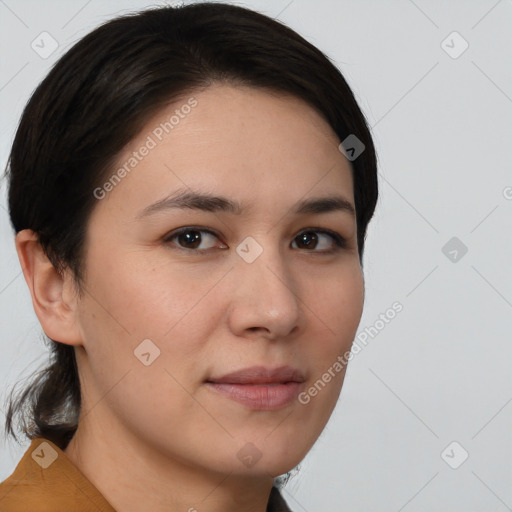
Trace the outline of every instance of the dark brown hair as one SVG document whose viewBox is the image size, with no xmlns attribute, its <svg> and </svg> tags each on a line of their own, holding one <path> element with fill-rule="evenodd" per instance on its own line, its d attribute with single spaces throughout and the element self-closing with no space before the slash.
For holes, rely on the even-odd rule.
<svg viewBox="0 0 512 512">
<path fill-rule="evenodd" d="M 216 82 L 244 85 L 294 95 L 315 108 L 328 122 L 341 141 L 353 134 L 366 146 L 363 153 L 352 162 L 359 256 L 362 261 L 367 226 L 375 210 L 378 195 L 376 154 L 368 126 L 351 90 L 340 72 L 322 52 L 282 23 L 249 9 L 223 3 L 203 2 L 180 7 L 166 7 L 146 10 L 111 20 L 91 32 L 64 54 L 37 88 L 25 108 L 13 143 L 7 168 L 10 219 L 15 232 L 29 228 L 36 233 L 45 252 L 57 270 L 70 269 L 80 290 L 84 277 L 83 252 L 88 219 L 97 200 L 91 192 L 109 177 L 116 156 L 158 110 L 195 90 L 201 90 Z M 47 338 L 51 349 L 50 363 L 20 395 L 10 398 L 6 421 L 6 435 L 16 436 L 13 419 L 19 415 L 18 429 L 29 438 L 46 437 L 64 450 L 76 431 L 81 404 L 79 379 L 73 347 Z"/>
</svg>

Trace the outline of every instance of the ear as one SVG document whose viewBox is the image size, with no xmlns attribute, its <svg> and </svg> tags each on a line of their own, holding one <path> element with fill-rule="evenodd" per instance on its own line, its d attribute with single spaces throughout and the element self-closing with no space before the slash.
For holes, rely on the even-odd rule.
<svg viewBox="0 0 512 512">
<path fill-rule="evenodd" d="M 26 282 L 31 293 L 34 310 L 46 335 L 53 340 L 70 345 L 76 346 L 81 345 L 82 341 L 76 317 L 77 307 L 75 286 L 70 271 L 65 271 L 61 277 L 44 252 L 40 244 L 36 233 L 28 229 L 19 232 L 16 236 L 16 249 Z"/>
</svg>

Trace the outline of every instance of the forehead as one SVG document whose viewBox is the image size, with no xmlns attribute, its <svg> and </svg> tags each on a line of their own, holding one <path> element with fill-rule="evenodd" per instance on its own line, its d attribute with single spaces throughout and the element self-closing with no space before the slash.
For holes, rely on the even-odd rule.
<svg viewBox="0 0 512 512">
<path fill-rule="evenodd" d="M 111 173 L 124 168 L 123 178 L 107 195 L 105 203 L 123 202 L 131 207 L 143 205 L 170 194 L 173 190 L 186 188 L 221 193 L 248 204 L 268 200 L 268 206 L 278 197 L 283 201 L 289 199 L 295 201 L 309 193 L 344 192 L 350 200 L 352 196 L 352 176 L 350 164 L 338 149 L 339 140 L 329 125 L 317 111 L 299 98 L 254 88 L 223 85 L 215 85 L 201 91 L 193 92 L 159 111 L 119 155 Z"/>
</svg>

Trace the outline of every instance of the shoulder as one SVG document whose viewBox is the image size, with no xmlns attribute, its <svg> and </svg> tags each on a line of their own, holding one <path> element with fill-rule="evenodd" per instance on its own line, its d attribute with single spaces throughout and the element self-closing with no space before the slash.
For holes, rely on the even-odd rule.
<svg viewBox="0 0 512 512">
<path fill-rule="evenodd" d="M 86 477 L 79 470 L 59 447 L 47 439 L 41 438 L 34 438 L 13 472 L 7 479 L 0 483 L 0 511 L 5 512 L 25 512 L 29 510 L 36 510 L 40 512 L 55 512 L 55 510 L 66 510 L 70 512 L 76 512 L 90 510 L 91 504 L 95 505 L 97 510 L 103 512 L 116 512 Z"/>
</svg>

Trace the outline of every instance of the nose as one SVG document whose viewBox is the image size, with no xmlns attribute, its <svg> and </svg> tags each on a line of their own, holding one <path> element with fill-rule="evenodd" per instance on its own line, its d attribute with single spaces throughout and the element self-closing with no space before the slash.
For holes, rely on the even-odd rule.
<svg viewBox="0 0 512 512">
<path fill-rule="evenodd" d="M 280 254 L 279 248 L 271 248 L 269 243 L 255 260 L 249 263 L 241 257 L 235 262 L 235 267 L 231 273 L 231 288 L 232 292 L 229 310 L 229 322 L 232 332 L 241 337 L 262 337 L 272 340 L 286 338 L 301 330 L 304 317 L 297 283 L 293 276 L 292 270 L 286 262 L 286 254 Z"/>
</svg>

